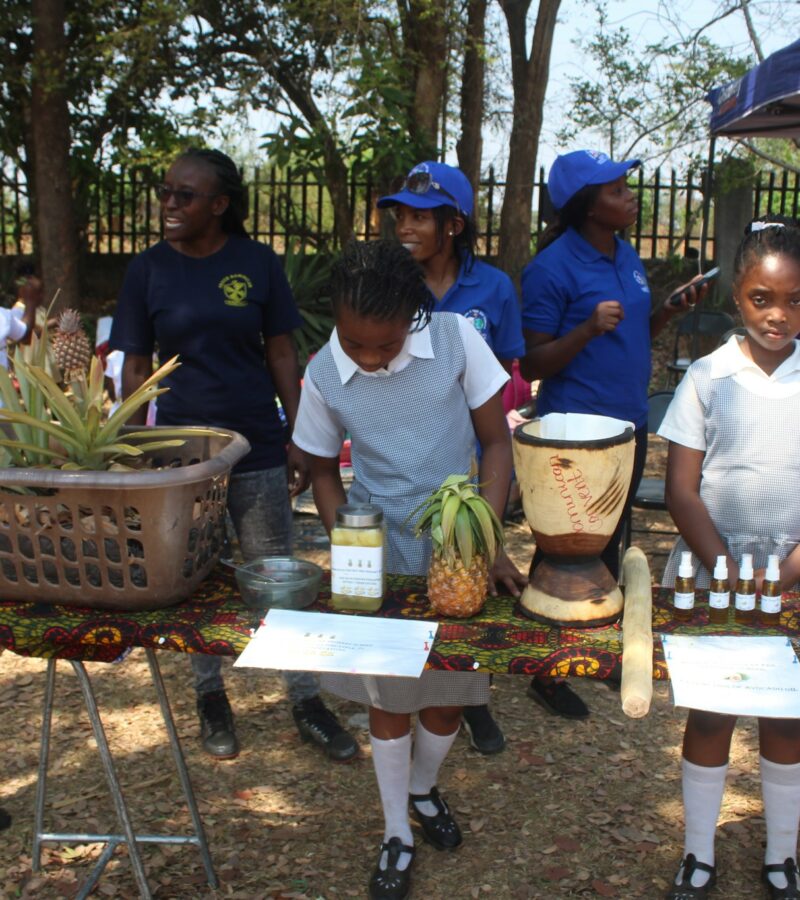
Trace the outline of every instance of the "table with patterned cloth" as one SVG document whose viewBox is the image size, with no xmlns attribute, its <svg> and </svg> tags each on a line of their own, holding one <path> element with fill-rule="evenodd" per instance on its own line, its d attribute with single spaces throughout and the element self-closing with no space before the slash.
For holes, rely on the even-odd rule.
<svg viewBox="0 0 800 900">
<path fill-rule="evenodd" d="M 205 580 L 190 599 L 163 609 L 146 612 L 102 611 L 32 602 L 0 601 L 0 646 L 22 655 L 35 657 L 111 661 L 132 647 L 237 656 L 246 645 L 258 615 L 242 604 L 232 573 L 220 568 Z M 481 614 L 466 620 L 438 618 L 427 603 L 424 577 L 389 576 L 386 599 L 376 617 L 438 620 L 439 628 L 428 665 L 437 669 L 522 674 L 554 674 L 604 679 L 618 674 L 622 650 L 620 625 L 586 629 L 561 628 L 540 624 L 523 615 L 512 596 L 489 597 Z M 693 617 L 690 623 L 678 623 L 672 618 L 671 591 L 655 588 L 653 594 L 653 633 L 716 634 L 785 634 L 797 637 L 800 624 L 800 595 L 785 595 L 780 627 L 737 626 L 732 617 L 727 625 L 709 625 L 704 592 L 699 592 Z M 668 678 L 659 639 L 655 638 L 654 679 Z M 310 611 L 326 612 L 330 590 L 327 572 L 317 601 Z"/>
</svg>

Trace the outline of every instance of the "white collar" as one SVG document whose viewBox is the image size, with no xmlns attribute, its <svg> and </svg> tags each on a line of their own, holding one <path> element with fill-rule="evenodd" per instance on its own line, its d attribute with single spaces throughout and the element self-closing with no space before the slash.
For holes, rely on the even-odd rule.
<svg viewBox="0 0 800 900">
<path fill-rule="evenodd" d="M 430 334 L 430 329 L 428 325 L 424 329 L 408 334 L 401 350 L 386 368 L 373 372 L 365 372 L 346 354 L 341 345 L 336 328 L 334 328 L 329 341 L 333 358 L 342 384 L 346 384 L 357 372 L 369 376 L 387 376 L 400 371 L 408 365 L 412 357 L 421 358 L 434 358 Z"/>
<path fill-rule="evenodd" d="M 795 371 L 800 371 L 800 342 L 795 340 L 793 353 L 769 376 L 751 359 L 743 351 L 741 345 L 744 337 L 733 334 L 726 343 L 712 354 L 711 378 L 720 378 L 732 376 L 744 370 L 753 370 L 764 378 L 777 380 Z"/>
</svg>

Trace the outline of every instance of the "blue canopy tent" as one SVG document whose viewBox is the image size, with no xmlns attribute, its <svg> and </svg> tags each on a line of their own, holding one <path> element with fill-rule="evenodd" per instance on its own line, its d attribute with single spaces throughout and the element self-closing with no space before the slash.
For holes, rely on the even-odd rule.
<svg viewBox="0 0 800 900">
<path fill-rule="evenodd" d="M 783 137 L 800 139 L 800 39 L 772 54 L 738 79 L 711 90 L 704 98 L 713 106 L 710 118 L 709 183 L 704 197 L 703 232 L 701 239 L 701 262 L 705 262 L 709 210 L 711 198 L 716 137 L 720 136 L 731 137 Z"/>
<path fill-rule="evenodd" d="M 739 79 L 710 91 L 706 98 L 712 106 L 710 129 L 712 136 L 800 137 L 800 39 L 774 53 Z"/>
<path fill-rule="evenodd" d="M 713 183 L 716 137 L 780 137 L 800 139 L 800 39 L 774 53 L 738 79 L 711 90 L 704 98 L 711 104 L 708 176 L 704 192 L 700 256 L 701 268 L 706 268 L 707 258 L 708 226 Z M 692 359 L 697 355 L 697 336 L 692 334 Z M 699 321 L 699 311 L 697 306 L 692 314 L 695 330 Z"/>
</svg>

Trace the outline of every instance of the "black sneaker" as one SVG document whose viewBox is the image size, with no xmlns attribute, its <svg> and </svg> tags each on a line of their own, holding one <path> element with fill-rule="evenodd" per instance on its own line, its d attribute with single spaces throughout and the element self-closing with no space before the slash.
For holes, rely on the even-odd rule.
<svg viewBox="0 0 800 900">
<path fill-rule="evenodd" d="M 239 746 L 235 731 L 232 711 L 225 690 L 220 690 L 197 695 L 197 709 L 201 727 L 201 739 L 202 745 L 207 754 L 217 759 L 228 759 L 235 758 L 239 753 Z"/>
<path fill-rule="evenodd" d="M 358 751 L 358 745 L 355 739 L 341 727 L 336 717 L 325 705 L 320 697 L 312 697 L 292 706 L 292 714 L 301 737 L 305 741 L 316 743 L 324 749 L 331 760 L 340 761 L 350 760 Z"/>
<path fill-rule="evenodd" d="M 502 731 L 490 712 L 488 706 L 464 706 L 462 717 L 463 725 L 469 736 L 470 744 L 477 751 L 485 755 L 489 755 L 501 752 L 505 747 L 505 739 Z"/>
<path fill-rule="evenodd" d="M 566 682 L 550 678 L 541 678 L 533 677 L 527 691 L 528 695 L 551 714 L 570 719 L 584 719 L 589 717 L 590 713 L 589 709 L 582 699 L 570 688 Z"/>
</svg>

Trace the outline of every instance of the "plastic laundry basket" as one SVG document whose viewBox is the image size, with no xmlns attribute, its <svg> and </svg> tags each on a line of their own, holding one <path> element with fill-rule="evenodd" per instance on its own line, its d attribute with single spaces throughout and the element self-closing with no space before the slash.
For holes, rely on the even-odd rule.
<svg viewBox="0 0 800 900">
<path fill-rule="evenodd" d="M 189 438 L 183 446 L 144 454 L 152 468 L 134 472 L 105 472 L 10 468 L 0 469 L 0 599 L 18 599 L 111 609 L 152 609 L 167 606 L 187 597 L 214 566 L 222 548 L 228 483 L 231 469 L 250 449 L 247 440 L 236 432 L 220 430 L 214 436 L 200 435 Z M 20 489 L 34 489 L 37 493 L 19 493 Z"/>
</svg>

